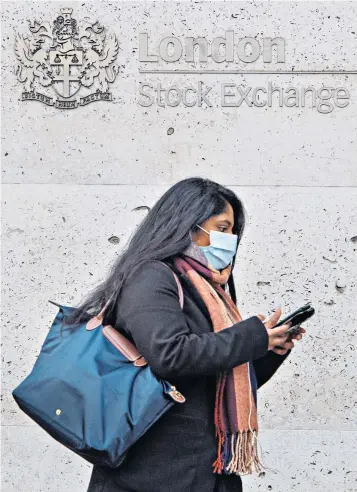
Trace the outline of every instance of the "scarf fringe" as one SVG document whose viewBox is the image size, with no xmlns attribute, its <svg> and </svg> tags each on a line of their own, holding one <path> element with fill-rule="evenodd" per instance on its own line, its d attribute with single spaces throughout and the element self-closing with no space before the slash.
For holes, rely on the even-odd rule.
<svg viewBox="0 0 357 492">
<path fill-rule="evenodd" d="M 212 464 L 214 473 L 231 475 L 232 474 L 240 475 L 253 473 L 254 469 L 258 473 L 262 471 L 264 467 L 260 461 L 258 454 L 257 441 L 257 431 L 253 430 L 254 431 L 240 431 L 233 433 L 229 433 L 225 434 L 220 432 L 218 436 L 218 456 L 213 465 Z"/>
</svg>

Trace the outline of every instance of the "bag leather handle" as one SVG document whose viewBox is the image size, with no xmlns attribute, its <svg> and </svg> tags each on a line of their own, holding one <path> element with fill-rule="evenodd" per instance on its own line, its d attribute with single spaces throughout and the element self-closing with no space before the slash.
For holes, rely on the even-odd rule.
<svg viewBox="0 0 357 492">
<path fill-rule="evenodd" d="M 133 362 L 135 366 L 143 366 L 147 365 L 146 360 L 140 354 L 133 343 L 130 341 L 123 335 L 110 325 L 103 326 L 102 332 L 109 342 L 126 357 L 129 361 Z"/>
<path fill-rule="evenodd" d="M 147 365 L 147 361 L 144 358 L 138 351 L 134 344 L 123 335 L 110 325 L 104 325 L 102 332 L 109 342 L 126 357 L 129 361 L 133 362 L 135 366 L 143 366 Z M 93 330 L 102 324 L 104 312 L 110 301 L 109 299 L 100 312 L 86 323 L 86 330 Z M 173 274 L 178 288 L 180 306 L 183 308 L 184 298 L 182 286 L 175 272 L 173 272 L 171 268 L 163 262 L 162 263 L 169 268 Z"/>
</svg>

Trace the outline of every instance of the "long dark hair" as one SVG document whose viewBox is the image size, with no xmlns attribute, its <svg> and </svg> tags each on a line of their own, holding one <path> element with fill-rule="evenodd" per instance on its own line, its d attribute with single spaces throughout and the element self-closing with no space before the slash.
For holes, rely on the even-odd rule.
<svg viewBox="0 0 357 492">
<path fill-rule="evenodd" d="M 171 260 L 175 255 L 179 254 L 189 245 L 191 240 L 189 230 L 192 234 L 197 228 L 196 224 L 200 225 L 211 216 L 223 213 L 228 201 L 234 210 L 234 224 L 232 232 L 238 235 L 238 245 L 242 236 L 245 223 L 245 211 L 242 203 L 233 191 L 213 181 L 199 177 L 191 177 L 179 181 L 168 189 L 149 211 L 128 243 L 124 251 L 111 267 L 107 278 L 92 291 L 85 299 L 66 319 L 67 324 L 80 323 L 99 313 L 106 301 L 111 300 L 105 310 L 104 317 L 108 316 L 114 307 L 115 303 L 125 279 L 130 276 L 141 263 L 147 260 Z M 236 304 L 236 295 L 232 273 L 227 281 L 230 297 Z M 235 255 L 232 261 L 232 272 L 235 262 Z"/>
</svg>

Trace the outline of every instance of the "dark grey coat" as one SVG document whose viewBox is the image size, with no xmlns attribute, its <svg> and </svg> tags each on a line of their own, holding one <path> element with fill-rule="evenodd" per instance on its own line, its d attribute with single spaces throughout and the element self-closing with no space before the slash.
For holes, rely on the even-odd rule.
<svg viewBox="0 0 357 492">
<path fill-rule="evenodd" d="M 184 309 L 180 308 L 177 285 L 171 271 L 159 262 L 152 260 L 142 264 L 125 284 L 116 306 L 115 318 L 104 322 L 110 322 L 132 340 L 157 376 L 168 380 L 185 396 L 186 402 L 174 406 L 150 428 L 129 451 L 126 461 L 116 470 L 94 466 L 90 484 L 86 492 L 241 492 L 241 478 L 235 475 L 223 476 L 212 473 L 212 464 L 216 458 L 217 447 L 213 417 L 217 373 L 234 367 L 249 360 L 253 361 L 259 387 L 270 379 L 286 357 L 268 350 L 268 337 L 264 323 L 255 315 L 218 333 L 214 333 L 208 310 L 194 286 L 186 277 L 177 272 L 184 290 Z"/>
</svg>

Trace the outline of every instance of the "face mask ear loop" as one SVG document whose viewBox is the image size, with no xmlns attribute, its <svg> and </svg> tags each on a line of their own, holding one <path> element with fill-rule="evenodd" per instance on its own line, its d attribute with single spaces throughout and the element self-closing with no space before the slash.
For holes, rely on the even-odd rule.
<svg viewBox="0 0 357 492">
<path fill-rule="evenodd" d="M 198 227 L 208 234 L 210 233 L 203 228 L 197 224 L 197 228 Z"/>
</svg>

